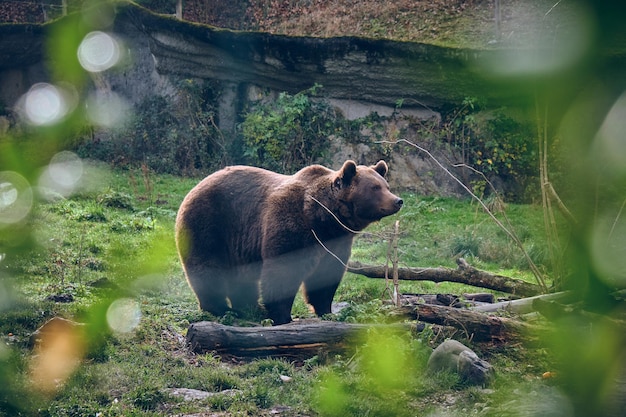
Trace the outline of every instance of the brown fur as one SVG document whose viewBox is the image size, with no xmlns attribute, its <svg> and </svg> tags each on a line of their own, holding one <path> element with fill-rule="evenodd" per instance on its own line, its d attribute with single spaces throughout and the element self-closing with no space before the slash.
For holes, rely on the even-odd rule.
<svg viewBox="0 0 626 417">
<path fill-rule="evenodd" d="M 228 167 L 207 177 L 191 190 L 182 203 L 176 221 L 176 240 L 182 264 L 189 283 L 197 295 L 201 308 L 216 315 L 222 315 L 230 308 L 241 311 L 257 308 L 260 300 L 275 325 L 291 321 L 291 308 L 298 289 L 303 284 L 306 298 L 319 316 L 330 312 L 332 299 L 345 271 L 344 265 L 348 260 L 355 231 L 360 231 L 372 222 L 397 212 L 402 205 L 402 200 L 390 192 L 384 177 L 388 167 L 383 160 L 371 167 L 358 166 L 352 161 L 346 161 L 338 172 L 319 165 L 308 166 L 290 177 L 258 168 L 242 166 Z M 340 262 L 323 248 L 317 239 L 339 258 Z"/>
</svg>

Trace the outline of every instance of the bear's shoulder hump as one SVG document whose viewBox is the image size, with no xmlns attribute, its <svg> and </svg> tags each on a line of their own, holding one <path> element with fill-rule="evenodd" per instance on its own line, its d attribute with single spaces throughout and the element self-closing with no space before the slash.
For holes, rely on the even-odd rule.
<svg viewBox="0 0 626 417">
<path fill-rule="evenodd" d="M 308 180 L 327 176 L 333 173 L 334 171 L 321 165 L 311 165 L 302 169 L 293 175 L 299 179 L 304 179 Z"/>
</svg>

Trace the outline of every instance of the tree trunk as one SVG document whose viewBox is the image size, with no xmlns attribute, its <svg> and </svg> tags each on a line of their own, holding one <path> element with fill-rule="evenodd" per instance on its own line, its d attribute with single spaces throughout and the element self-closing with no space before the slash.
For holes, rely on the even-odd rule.
<svg viewBox="0 0 626 417">
<path fill-rule="evenodd" d="M 468 264 L 462 258 L 457 261 L 459 265 L 458 269 L 442 268 L 419 268 L 415 267 L 398 269 L 398 276 L 401 280 L 424 281 L 442 282 L 446 281 L 466 284 L 482 288 L 486 288 L 520 296 L 525 297 L 537 295 L 542 293 L 541 288 L 537 285 L 529 283 L 524 281 L 490 273 L 476 269 Z M 349 262 L 348 267 L 349 272 L 366 276 L 370 278 L 385 278 L 385 267 L 381 266 L 365 265 L 358 262 Z"/>
<path fill-rule="evenodd" d="M 211 351 L 239 356 L 261 356 L 302 357 L 315 355 L 321 350 L 327 352 L 340 352 L 350 348 L 368 328 L 377 327 L 376 325 L 355 324 L 314 320 L 303 323 L 297 322 L 271 327 L 234 327 L 206 321 L 191 324 L 187 333 L 187 341 L 193 351 L 199 353 Z M 386 329 L 402 332 L 406 332 L 410 327 L 405 325 L 377 325 Z M 422 325 L 417 327 L 418 331 L 424 329 Z"/>
</svg>

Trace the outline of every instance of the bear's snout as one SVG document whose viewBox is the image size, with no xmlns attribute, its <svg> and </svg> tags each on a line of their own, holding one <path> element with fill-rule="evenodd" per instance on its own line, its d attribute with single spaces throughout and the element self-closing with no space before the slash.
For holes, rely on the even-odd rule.
<svg viewBox="0 0 626 417">
<path fill-rule="evenodd" d="M 396 197 L 395 198 L 392 203 L 391 210 L 391 214 L 397 213 L 401 208 L 403 206 L 403 202 L 402 198 Z"/>
<path fill-rule="evenodd" d="M 382 217 L 384 217 L 395 214 L 402 208 L 403 204 L 403 199 L 392 194 L 386 201 L 385 204 L 381 205 L 380 210 Z"/>
</svg>

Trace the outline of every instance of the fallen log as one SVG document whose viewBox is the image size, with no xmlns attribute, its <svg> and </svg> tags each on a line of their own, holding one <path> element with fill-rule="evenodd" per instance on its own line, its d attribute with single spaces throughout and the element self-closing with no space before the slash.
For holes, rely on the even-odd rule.
<svg viewBox="0 0 626 417">
<path fill-rule="evenodd" d="M 453 307 L 458 308 L 465 307 L 465 303 L 461 301 L 459 297 L 453 294 L 402 294 L 401 299 L 404 303 L 413 304 L 421 303 L 430 304 Z"/>
<path fill-rule="evenodd" d="M 494 341 L 498 342 L 527 340 L 532 339 L 534 328 L 528 324 L 509 318 L 493 316 L 464 309 L 420 303 L 419 304 L 400 307 L 396 310 L 398 314 L 423 322 L 454 327 L 466 333 L 467 338 L 479 342 Z"/>
<path fill-rule="evenodd" d="M 559 292 L 555 293 L 546 294 L 515 300 L 506 301 L 490 304 L 486 304 L 470 308 L 474 311 L 486 313 L 487 312 L 505 311 L 517 314 L 525 314 L 536 310 L 535 302 L 539 300 L 546 301 L 565 301 L 574 294 L 570 292 Z"/>
<path fill-rule="evenodd" d="M 460 266 L 456 269 L 440 267 L 434 268 L 422 268 L 416 267 L 398 268 L 398 278 L 402 280 L 417 281 L 425 281 L 442 282 L 446 281 L 466 284 L 478 287 L 485 288 L 525 297 L 537 295 L 542 293 L 541 287 L 537 285 L 520 280 L 479 270 L 469 265 L 464 259 L 460 258 L 456 263 Z M 371 278 L 385 278 L 385 266 L 379 266 L 367 265 L 356 261 L 350 261 L 347 269 L 349 272 L 365 276 Z"/>
<path fill-rule="evenodd" d="M 191 349 L 196 353 L 213 352 L 238 356 L 269 356 L 292 357 L 300 358 L 317 354 L 321 350 L 328 352 L 341 352 L 351 347 L 366 330 L 378 326 L 372 325 L 346 323 L 315 320 L 316 321 L 296 322 L 270 327 L 235 327 L 207 321 L 193 323 L 189 326 L 186 338 Z M 377 325 L 386 329 L 405 332 L 411 327 L 404 325 Z M 419 331 L 423 329 L 422 325 L 412 329 Z"/>
<path fill-rule="evenodd" d="M 410 304 L 422 303 L 448 306 L 458 308 L 470 308 L 474 309 L 479 306 L 491 304 L 495 303 L 495 296 L 491 293 L 465 293 L 460 296 L 453 294 L 425 294 L 403 293 L 401 297 L 402 302 Z"/>
<path fill-rule="evenodd" d="M 495 298 L 494 294 L 490 293 L 464 293 L 463 295 L 463 299 L 465 300 L 477 302 L 481 303 L 492 304 L 495 302 Z"/>
</svg>

